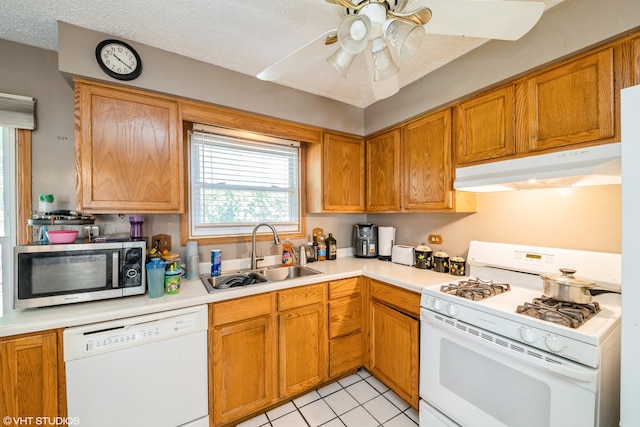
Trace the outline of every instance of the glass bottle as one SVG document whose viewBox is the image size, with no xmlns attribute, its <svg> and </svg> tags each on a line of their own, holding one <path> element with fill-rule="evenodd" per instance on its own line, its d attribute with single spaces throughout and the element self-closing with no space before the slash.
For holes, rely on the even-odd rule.
<svg viewBox="0 0 640 427">
<path fill-rule="evenodd" d="M 326 250 L 326 254 L 327 260 L 335 260 L 337 257 L 337 243 L 336 239 L 332 236 L 332 233 L 329 233 L 328 237 L 325 240 L 327 249 Z"/>
<path fill-rule="evenodd" d="M 325 261 L 327 257 L 327 247 L 323 236 L 319 236 L 318 249 L 318 261 Z"/>
</svg>

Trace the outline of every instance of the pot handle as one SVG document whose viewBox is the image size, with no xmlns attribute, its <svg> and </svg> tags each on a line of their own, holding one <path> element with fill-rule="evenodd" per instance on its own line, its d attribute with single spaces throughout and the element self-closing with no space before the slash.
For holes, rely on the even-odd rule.
<svg viewBox="0 0 640 427">
<path fill-rule="evenodd" d="M 574 273 L 575 275 L 576 271 L 575 269 L 565 268 L 561 268 L 559 269 L 563 276 L 571 278 L 575 278 L 573 276 Z"/>
</svg>

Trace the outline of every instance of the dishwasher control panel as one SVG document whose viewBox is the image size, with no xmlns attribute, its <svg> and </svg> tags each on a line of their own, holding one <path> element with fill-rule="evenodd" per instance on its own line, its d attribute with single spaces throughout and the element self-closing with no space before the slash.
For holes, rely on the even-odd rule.
<svg viewBox="0 0 640 427">
<path fill-rule="evenodd" d="M 163 340 L 200 331 L 207 330 L 207 306 L 199 306 L 190 308 L 121 319 L 112 321 L 65 329 L 63 336 L 64 344 L 64 360 L 67 361 L 112 351 L 116 351 L 130 347 Z"/>
</svg>

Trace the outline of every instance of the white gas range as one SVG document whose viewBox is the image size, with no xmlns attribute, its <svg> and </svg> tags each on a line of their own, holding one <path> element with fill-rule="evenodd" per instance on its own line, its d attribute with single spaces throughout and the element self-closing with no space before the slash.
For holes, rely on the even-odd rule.
<svg viewBox="0 0 640 427">
<path fill-rule="evenodd" d="M 469 253 L 470 277 L 461 279 L 468 282 L 471 289 L 479 288 L 477 296 L 455 277 L 448 283 L 426 287 L 421 298 L 421 325 L 420 426 L 586 426 L 611 427 L 619 425 L 619 376 L 621 297 L 621 256 L 616 254 L 473 241 Z M 601 294 L 593 297 L 593 302 L 586 307 L 569 304 L 568 315 L 563 314 L 555 300 L 540 312 L 531 307 L 546 303 L 540 274 L 558 274 L 560 268 L 571 268 L 577 271 L 576 275 L 598 282 Z"/>
</svg>

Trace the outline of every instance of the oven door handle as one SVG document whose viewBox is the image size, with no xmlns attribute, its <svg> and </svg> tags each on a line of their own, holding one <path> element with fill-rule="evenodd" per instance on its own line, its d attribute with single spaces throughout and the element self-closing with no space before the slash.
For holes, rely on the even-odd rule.
<svg viewBox="0 0 640 427">
<path fill-rule="evenodd" d="M 575 369 L 569 366 L 552 363 L 546 363 L 549 370 L 558 375 L 577 381 L 583 382 L 589 384 L 593 384 L 597 380 L 596 373 L 591 371 L 580 369 Z"/>
</svg>

